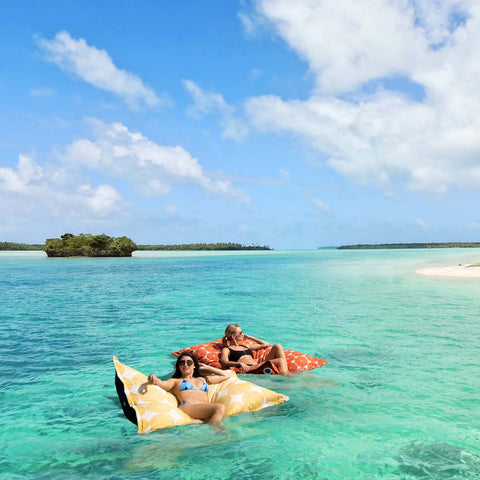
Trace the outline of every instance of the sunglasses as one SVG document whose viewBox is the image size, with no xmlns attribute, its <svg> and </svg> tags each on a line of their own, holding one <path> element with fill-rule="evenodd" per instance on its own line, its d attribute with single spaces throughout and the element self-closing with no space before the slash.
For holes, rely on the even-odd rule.
<svg viewBox="0 0 480 480">
<path fill-rule="evenodd" d="M 177 363 L 181 366 L 181 365 L 185 365 L 189 366 L 193 365 L 194 362 L 191 360 L 181 360 Z"/>
</svg>

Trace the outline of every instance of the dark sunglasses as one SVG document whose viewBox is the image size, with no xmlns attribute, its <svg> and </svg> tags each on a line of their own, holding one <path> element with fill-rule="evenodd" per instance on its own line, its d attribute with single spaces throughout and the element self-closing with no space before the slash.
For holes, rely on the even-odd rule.
<svg viewBox="0 0 480 480">
<path fill-rule="evenodd" d="M 191 360 L 181 360 L 177 363 L 180 365 L 185 365 L 190 366 L 194 364 L 195 363 Z"/>
</svg>

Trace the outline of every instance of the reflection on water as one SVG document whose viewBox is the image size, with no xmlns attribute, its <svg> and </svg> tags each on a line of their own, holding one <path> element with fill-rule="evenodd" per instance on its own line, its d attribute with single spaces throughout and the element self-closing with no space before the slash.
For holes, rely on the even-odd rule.
<svg viewBox="0 0 480 480">
<path fill-rule="evenodd" d="M 337 380 L 332 378 L 320 377 L 317 372 L 307 371 L 285 376 L 270 376 L 246 375 L 242 377 L 253 383 L 256 383 L 266 388 L 277 391 L 286 392 L 310 390 L 329 388 L 341 386 L 341 383 Z"/>
<path fill-rule="evenodd" d="M 251 418 L 243 421 L 232 423 L 225 419 L 225 428 L 223 432 L 214 429 L 208 425 L 192 425 L 180 427 L 175 427 L 175 431 L 171 430 L 158 431 L 148 435 L 148 444 L 135 448 L 124 468 L 128 472 L 154 470 L 169 470 L 188 465 L 194 460 L 198 461 L 205 460 L 222 452 L 228 451 L 247 439 L 264 436 L 272 433 L 264 428 L 258 427 L 257 420 Z"/>
<path fill-rule="evenodd" d="M 403 474 L 418 478 L 447 479 L 467 479 L 480 478 L 480 456 L 474 453 L 453 445 L 445 443 L 433 443 L 429 444 L 421 442 L 411 442 L 399 452 L 396 458 L 399 465 L 399 471 Z"/>
</svg>

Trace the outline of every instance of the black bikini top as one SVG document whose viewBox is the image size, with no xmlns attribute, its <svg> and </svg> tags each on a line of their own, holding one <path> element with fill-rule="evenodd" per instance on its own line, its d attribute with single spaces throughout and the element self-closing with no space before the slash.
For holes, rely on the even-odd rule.
<svg viewBox="0 0 480 480">
<path fill-rule="evenodd" d="M 230 352 L 229 356 L 229 360 L 234 362 L 238 361 L 241 357 L 245 355 L 249 355 L 253 357 L 253 353 L 248 347 L 244 346 L 245 350 L 234 350 L 230 347 L 228 347 L 228 348 Z"/>
</svg>

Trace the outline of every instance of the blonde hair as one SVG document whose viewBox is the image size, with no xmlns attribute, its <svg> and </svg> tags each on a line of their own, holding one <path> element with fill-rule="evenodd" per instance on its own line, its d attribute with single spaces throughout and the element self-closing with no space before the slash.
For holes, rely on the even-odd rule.
<svg viewBox="0 0 480 480">
<path fill-rule="evenodd" d="M 229 342 L 232 336 L 240 326 L 237 324 L 231 324 L 226 327 L 225 331 L 225 335 L 222 340 L 223 346 L 228 348 Z"/>
</svg>

